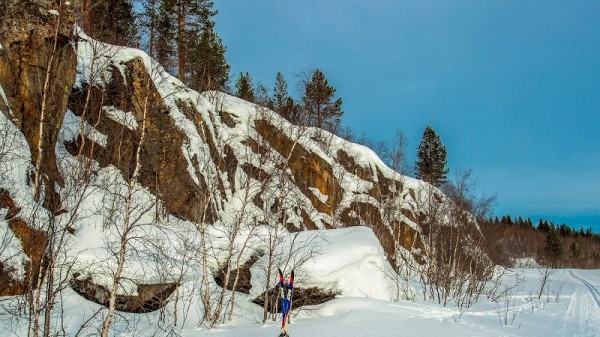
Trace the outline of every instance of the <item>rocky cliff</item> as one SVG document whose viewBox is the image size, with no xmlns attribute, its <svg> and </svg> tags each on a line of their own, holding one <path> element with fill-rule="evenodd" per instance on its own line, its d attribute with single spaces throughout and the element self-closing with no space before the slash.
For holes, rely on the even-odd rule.
<svg viewBox="0 0 600 337">
<path fill-rule="evenodd" d="M 69 107 L 73 114 L 93 127 L 95 137 L 102 134 L 102 143 L 86 136 L 75 138 L 66 144 L 72 155 L 80 154 L 91 156 L 103 166 L 114 165 L 127 177 L 133 166 L 135 149 L 140 142 L 140 125 L 145 115 L 146 133 L 142 146 L 140 183 L 161 200 L 166 212 L 185 220 L 214 222 L 223 218 L 242 191 L 249 190 L 252 207 L 260 210 L 257 219 L 275 218 L 290 231 L 363 225 L 374 228 L 391 260 L 395 254 L 394 242 L 409 250 L 419 246 L 416 197 L 422 187 L 419 181 L 401 175 L 390 169 L 368 148 L 348 142 L 322 130 L 293 125 L 270 110 L 219 92 L 196 93 L 168 74 L 141 51 L 105 45 L 82 36 L 79 41 L 79 74 L 69 99 Z M 206 212 L 201 211 L 206 200 L 211 203 Z M 285 188 L 285 193 L 274 192 L 275 188 Z"/>
<path fill-rule="evenodd" d="M 36 197 L 41 198 L 44 207 L 51 212 L 61 211 L 61 198 L 54 188 L 42 188 L 42 186 L 61 186 L 63 182 L 56 163 L 55 147 L 66 110 L 68 97 L 75 78 L 77 60 L 73 32 L 74 23 L 71 14 L 71 8 L 59 1 L 41 0 L 20 1 L 16 0 L 4 0 L 0 5 L 0 110 L 23 135 L 27 141 L 30 166 L 27 170 L 27 179 Z M 2 186 L 0 190 L 0 207 L 8 210 L 6 217 L 9 221 L 11 229 L 23 244 L 23 250 L 29 259 L 25 268 L 28 273 L 38 274 L 47 244 L 44 232 L 31 227 L 18 215 L 21 205 L 16 205 L 11 194 Z M 0 293 L 22 293 L 27 286 L 23 283 L 8 277 L 5 288 L 0 286 Z M 2 149 L 0 159 L 5 161 L 3 167 L 7 166 L 10 136 L 5 126 L 2 130 Z M 11 181 L 3 176 L 5 184 Z"/>
<path fill-rule="evenodd" d="M 241 221 L 246 226 L 279 224 L 288 232 L 366 225 L 374 230 L 392 266 L 398 264 L 399 253 L 407 253 L 418 259 L 422 247 L 421 228 L 423 183 L 390 170 L 370 149 L 348 142 L 320 129 L 293 125 L 270 110 L 219 92 L 197 93 L 187 88 L 141 51 L 104 44 L 89 38 L 74 28 L 69 8 L 52 1 L 5 1 L 0 16 L 0 109 L 6 120 L 5 128 L 18 128 L 27 146 L 26 161 L 15 186 L 3 186 L 0 208 L 10 210 L 4 213 L 7 224 L 21 243 L 23 253 L 39 268 L 46 262 L 48 226 L 29 223 L 33 211 L 20 212 L 28 207 L 15 191 L 32 191 L 32 199 L 43 193 L 44 219 L 60 216 L 73 240 L 85 246 L 86 230 L 107 220 L 106 207 L 102 217 L 87 216 L 86 221 L 76 213 L 86 204 L 107 204 L 107 198 L 73 203 L 68 187 L 80 184 L 62 163 L 88 158 L 87 166 L 80 166 L 88 180 L 116 170 L 124 181 L 131 179 L 138 168 L 137 182 L 155 202 L 145 211 L 157 218 L 228 228 Z M 83 276 L 72 283 L 83 294 L 107 292 L 88 283 L 91 274 L 80 270 Z M 22 293 L 27 284 L 19 284 L 18 277 L 9 281 L 2 294 Z M 158 280 L 160 298 L 169 297 L 162 290 L 174 291 L 168 282 Z M 139 302 L 135 308 L 123 307 L 125 311 L 143 311 Z M 436 189 L 435 198 L 444 198 Z"/>
</svg>

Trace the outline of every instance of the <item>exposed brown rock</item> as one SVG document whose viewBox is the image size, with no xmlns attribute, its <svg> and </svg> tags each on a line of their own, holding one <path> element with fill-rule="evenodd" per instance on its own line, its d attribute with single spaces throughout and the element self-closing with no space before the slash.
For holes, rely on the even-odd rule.
<svg viewBox="0 0 600 337">
<path fill-rule="evenodd" d="M 42 231 L 35 229 L 29 227 L 25 221 L 18 216 L 20 210 L 15 204 L 8 191 L 0 190 L 0 209 L 4 208 L 9 210 L 5 218 L 8 221 L 9 227 L 16 237 L 20 240 L 24 253 L 28 256 L 31 261 L 28 261 L 24 267 L 25 272 L 25 276 L 24 280 L 16 280 L 9 276 L 10 269 L 6 266 L 0 265 L 0 279 L 4 278 L 6 283 L 2 282 L 3 286 L 0 286 L 0 296 L 15 295 L 24 294 L 29 286 L 35 287 L 40 272 L 43 274 L 44 263 L 45 259 L 44 254 L 48 241 L 46 234 Z"/>
<path fill-rule="evenodd" d="M 17 280 L 11 275 L 17 271 L 13 268 L 8 266 L 4 266 L 2 262 L 0 262 L 0 296 L 7 296 L 20 295 L 24 293 L 25 286 L 23 281 Z"/>
<path fill-rule="evenodd" d="M 225 287 L 229 290 L 233 290 L 233 284 L 236 273 L 239 273 L 239 278 L 235 290 L 244 293 L 249 294 L 251 287 L 251 276 L 250 269 L 255 262 L 261 257 L 256 255 L 238 269 L 230 271 L 229 282 L 226 286 L 224 283 L 225 277 L 225 269 L 221 269 L 217 274 L 215 280 L 220 287 Z M 314 305 L 324 303 L 335 298 L 336 294 L 329 290 L 325 290 L 314 287 L 312 288 L 294 288 L 293 300 L 295 308 L 308 305 Z M 274 299 L 278 301 L 279 293 L 279 288 L 277 287 L 266 293 L 272 298 L 271 303 L 268 309 L 271 313 L 275 308 L 271 307 Z M 265 292 L 252 301 L 262 306 L 264 305 Z M 280 307 L 276 309 L 280 312 Z"/>
<path fill-rule="evenodd" d="M 246 263 L 239 268 L 230 271 L 228 283 L 229 284 L 225 285 L 226 267 L 218 271 L 215 277 L 215 281 L 220 287 L 224 287 L 229 290 L 233 290 L 244 293 L 249 294 L 251 287 L 251 274 L 250 269 L 252 266 L 260 257 L 259 255 L 253 255 Z M 236 274 L 237 274 L 238 280 L 234 290 L 234 286 Z"/>
<path fill-rule="evenodd" d="M 372 181 L 372 173 L 370 169 L 363 168 L 362 166 L 356 164 L 353 158 L 349 155 L 342 149 L 337 151 L 336 157 L 339 163 L 344 167 L 346 171 L 357 176 L 361 179 L 367 181 Z"/>
<path fill-rule="evenodd" d="M 179 285 L 175 283 L 168 283 L 164 284 L 137 284 L 137 295 L 117 295 L 116 300 L 116 309 L 123 312 L 144 313 L 155 311 L 165 306 L 168 302 L 170 295 L 176 290 Z M 101 305 L 108 306 L 110 294 L 109 290 L 105 287 L 94 283 L 91 277 L 82 278 L 76 273 L 70 283 L 72 289 L 88 300 L 92 301 Z"/>
<path fill-rule="evenodd" d="M 337 294 L 331 290 L 321 289 L 315 287 L 309 288 L 302 288 L 294 287 L 292 300 L 294 308 L 311 305 L 316 305 L 324 303 L 334 299 Z M 264 307 L 265 295 L 270 297 L 269 305 L 267 309 L 270 312 L 281 312 L 281 307 L 279 301 L 280 294 L 278 286 L 268 292 L 263 293 L 257 298 L 252 301 L 254 303 Z"/>
<path fill-rule="evenodd" d="M 36 163 L 41 155 L 42 179 L 47 186 L 54 186 L 55 183 L 62 184 L 62 179 L 58 171 L 54 149 L 66 109 L 68 95 L 75 79 L 76 63 L 76 56 L 72 43 L 74 38 L 72 34 L 74 25 L 70 7 L 60 5 L 60 1 L 50 0 L 3 0 L 0 12 L 0 44 L 4 47 L 0 53 L 0 82 L 8 99 L 12 115 L 7 115 L 26 137 L 32 156 L 32 163 Z M 46 188 L 45 206 L 52 211 L 60 209 L 60 199 L 54 192 L 54 188 Z M 40 141 L 42 153 L 37 150 Z M 50 10 L 55 10 L 59 15 L 52 14 Z M 8 109 L 4 108 L 3 113 L 9 114 Z M 40 134 L 40 124 L 42 120 L 43 127 Z"/>
<path fill-rule="evenodd" d="M 333 175 L 333 171 L 331 165 L 317 155 L 306 150 L 300 143 L 296 143 L 273 125 L 266 120 L 258 119 L 255 126 L 258 133 L 268 142 L 271 147 L 285 158 L 290 158 L 287 164 L 299 189 L 310 199 L 313 206 L 320 212 L 329 215 L 333 214 L 337 200 L 341 197 L 341 188 Z M 319 190 L 321 194 L 329 196 L 324 204 L 309 188 L 313 187 Z"/>
<path fill-rule="evenodd" d="M 233 128 L 238 124 L 234 117 L 230 114 L 224 111 L 220 111 L 219 114 L 223 123 L 230 128 Z"/>
</svg>

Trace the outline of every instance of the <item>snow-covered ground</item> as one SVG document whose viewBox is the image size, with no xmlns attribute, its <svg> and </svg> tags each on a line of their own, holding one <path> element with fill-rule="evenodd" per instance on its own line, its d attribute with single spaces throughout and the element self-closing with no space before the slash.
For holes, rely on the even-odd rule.
<svg viewBox="0 0 600 337">
<path fill-rule="evenodd" d="M 416 277 L 410 284 L 417 295 L 416 301 L 395 301 L 383 299 L 393 297 L 389 287 L 394 287 L 385 276 L 389 270 L 380 245 L 370 229 L 364 227 L 283 234 L 280 250 L 289 249 L 289 242 L 299 244 L 309 242 L 295 256 L 303 256 L 314 247 L 321 247 L 314 256 L 297 269 L 296 287 L 303 288 L 314 286 L 334 290 L 339 294 L 336 299 L 320 305 L 293 309 L 289 332 L 292 337 L 343 336 L 522 336 L 530 337 L 563 336 L 591 337 L 600 336 L 600 270 L 551 270 L 545 287 L 540 296 L 540 283 L 544 269 L 498 269 L 503 275 L 497 285 L 494 301 L 488 295 L 482 295 L 479 302 L 467 309 L 461 310 L 451 305 L 445 307 L 436 303 L 419 299 L 419 284 Z M 180 294 L 187 294 L 177 301 L 172 300 L 164 310 L 143 314 L 119 313 L 111 334 L 118 337 L 140 336 L 231 337 L 236 336 L 259 337 L 278 335 L 280 322 L 271 320 L 262 325 L 262 308 L 251 302 L 252 296 L 238 294 L 233 319 L 211 329 L 199 325 L 202 315 L 202 308 L 197 289 L 198 276 L 180 287 Z M 81 325 L 85 324 L 82 335 L 96 335 L 106 309 L 81 297 L 68 287 L 62 295 L 63 320 L 67 335 L 75 335 Z M 0 337 L 25 335 L 26 317 L 18 321 L 3 312 L 0 316 Z M 253 285 L 257 275 L 262 276 L 261 271 L 253 268 Z M 324 274 L 330 269 L 330 277 Z"/>
<path fill-rule="evenodd" d="M 588 336 L 600 336 L 600 270 L 555 270 L 550 277 L 548 291 L 543 293 L 541 299 L 537 299 L 540 282 L 540 272 L 535 269 L 518 269 L 514 270 L 524 278 L 524 282 L 507 295 L 500 298 L 497 304 L 486 299 L 461 313 L 458 308 L 444 307 L 434 303 L 401 301 L 394 302 L 355 297 L 341 297 L 313 309 L 296 312 L 288 331 L 292 337 L 309 336 L 450 336 Z M 222 337 L 237 336 L 260 337 L 277 335 L 279 322 L 270 322 L 264 325 L 253 322 L 245 324 L 220 327 L 209 332 L 196 330 L 183 331 L 184 336 L 207 336 Z M 514 278 L 510 277 L 505 280 L 507 285 L 514 285 Z M 298 286 L 302 285 L 302 280 L 298 280 Z M 557 294 L 560 289 L 560 294 L 557 301 Z"/>
</svg>

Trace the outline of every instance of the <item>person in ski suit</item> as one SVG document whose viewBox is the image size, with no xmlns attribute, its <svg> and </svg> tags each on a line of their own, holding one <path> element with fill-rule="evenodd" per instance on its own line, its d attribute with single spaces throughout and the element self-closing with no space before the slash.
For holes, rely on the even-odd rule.
<svg viewBox="0 0 600 337">
<path fill-rule="evenodd" d="M 289 318 L 289 312 L 291 308 L 291 302 L 293 290 L 294 278 L 294 272 L 292 271 L 289 279 L 285 281 L 283 274 L 281 270 L 279 270 L 279 285 L 281 289 L 281 297 L 280 299 L 282 315 L 282 323 L 280 337 L 289 336 L 287 333 L 287 325 Z"/>
</svg>

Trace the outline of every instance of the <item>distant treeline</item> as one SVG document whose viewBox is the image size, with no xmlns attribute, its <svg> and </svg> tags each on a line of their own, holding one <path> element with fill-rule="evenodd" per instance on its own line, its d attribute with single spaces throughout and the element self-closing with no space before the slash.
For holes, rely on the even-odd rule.
<svg viewBox="0 0 600 337">
<path fill-rule="evenodd" d="M 558 224 L 541 218 L 535 227 L 531 219 L 518 216 L 505 215 L 501 217 L 488 218 L 481 222 L 481 228 L 486 240 L 486 246 L 489 255 L 496 264 L 509 267 L 513 265 L 515 259 L 533 257 L 539 264 L 562 268 L 581 268 L 592 269 L 600 268 L 600 234 L 593 233 L 591 228 L 583 228 L 575 229 L 564 223 Z"/>
<path fill-rule="evenodd" d="M 600 237 L 600 234 L 593 233 L 592 227 L 585 229 L 581 226 L 578 230 L 569 226 L 567 223 L 558 224 L 548 220 L 540 219 L 536 227 L 534 227 L 532 220 L 529 218 L 525 218 L 518 216 L 513 219 L 511 215 L 505 215 L 500 218 L 496 217 L 487 220 L 488 223 L 510 225 L 524 226 L 532 229 L 536 229 L 545 232 L 545 233 L 553 229 L 557 231 L 557 234 L 563 237 L 575 237 L 579 236 L 584 237 Z"/>
</svg>

